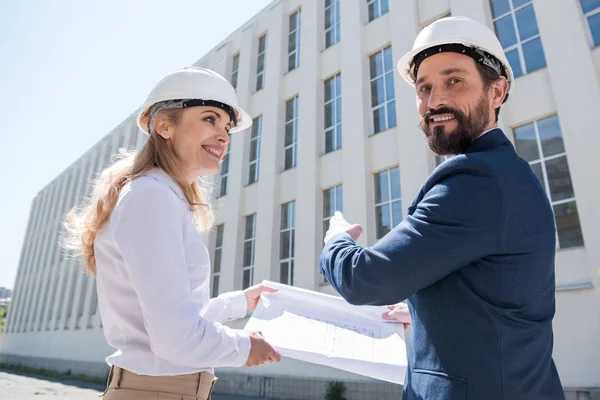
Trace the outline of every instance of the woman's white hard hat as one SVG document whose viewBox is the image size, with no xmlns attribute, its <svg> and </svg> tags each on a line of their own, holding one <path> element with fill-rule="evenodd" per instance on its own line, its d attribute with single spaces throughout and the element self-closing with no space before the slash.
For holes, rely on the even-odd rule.
<svg viewBox="0 0 600 400">
<path fill-rule="evenodd" d="M 433 54 L 444 51 L 442 46 L 449 45 L 461 45 L 480 54 L 485 52 L 497 60 L 492 60 L 483 55 L 478 61 L 484 64 L 490 64 L 499 61 L 504 70 L 502 75 L 507 78 L 509 85 L 508 94 L 512 91 L 514 84 L 514 75 L 500 42 L 492 30 L 483 23 L 464 17 L 444 17 L 424 28 L 418 35 L 414 42 L 412 50 L 407 53 L 398 61 L 397 66 L 399 73 L 411 86 L 415 85 L 414 63 L 415 57 L 428 50 Z"/>
<path fill-rule="evenodd" d="M 237 95 L 234 88 L 223 76 L 209 69 L 196 67 L 188 67 L 171 72 L 154 86 L 138 113 L 137 122 L 138 128 L 148 135 L 148 124 L 150 120 L 150 108 L 154 105 L 165 101 L 182 100 L 203 100 L 212 103 L 217 102 L 232 108 L 238 124 L 231 128 L 230 133 L 241 131 L 251 126 L 252 121 L 249 115 L 239 106 Z"/>
</svg>

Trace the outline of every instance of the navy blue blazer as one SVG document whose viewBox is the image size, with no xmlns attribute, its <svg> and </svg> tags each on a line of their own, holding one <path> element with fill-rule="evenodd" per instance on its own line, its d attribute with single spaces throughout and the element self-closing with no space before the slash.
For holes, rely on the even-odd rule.
<svg viewBox="0 0 600 400">
<path fill-rule="evenodd" d="M 513 146 L 500 129 L 494 129 L 477 139 L 464 154 L 454 156 L 440 165 L 426 180 L 403 221 L 372 247 L 358 247 L 348 234 L 337 234 L 324 248 L 320 258 L 320 271 L 343 298 L 354 305 L 390 305 L 407 299 L 413 323 L 408 350 L 409 365 L 405 379 L 403 400 L 493 400 L 497 399 L 544 400 L 564 399 L 561 383 L 552 357 L 553 341 L 552 321 L 555 311 L 555 282 L 554 263 L 556 239 L 553 212 L 543 188 L 527 162 L 518 157 Z"/>
</svg>

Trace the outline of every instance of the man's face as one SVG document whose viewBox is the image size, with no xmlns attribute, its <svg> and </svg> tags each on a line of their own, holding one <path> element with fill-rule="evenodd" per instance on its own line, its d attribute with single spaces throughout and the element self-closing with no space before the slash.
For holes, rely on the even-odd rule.
<svg viewBox="0 0 600 400">
<path fill-rule="evenodd" d="M 494 109 L 491 104 L 493 100 L 493 90 L 484 88 L 483 80 L 474 60 L 470 57 L 461 54 L 450 52 L 445 52 L 426 58 L 420 65 L 416 82 L 417 100 L 417 105 L 421 119 L 420 126 L 427 138 L 428 145 L 433 152 L 440 155 L 450 155 L 463 153 L 481 134 L 495 125 L 495 118 Z"/>
</svg>

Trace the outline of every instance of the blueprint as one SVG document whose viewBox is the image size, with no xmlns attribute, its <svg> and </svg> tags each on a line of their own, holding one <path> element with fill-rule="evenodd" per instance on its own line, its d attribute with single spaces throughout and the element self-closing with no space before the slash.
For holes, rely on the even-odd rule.
<svg viewBox="0 0 600 400">
<path fill-rule="evenodd" d="M 246 331 L 261 331 L 266 340 L 284 356 L 331 367 L 385 381 L 402 384 L 407 366 L 407 358 L 403 324 L 382 320 L 382 313 L 389 311 L 386 307 L 366 306 L 353 306 L 345 302 L 342 298 L 264 280 L 263 284 L 278 289 L 276 293 L 263 293 L 256 309 L 245 327 Z"/>
</svg>

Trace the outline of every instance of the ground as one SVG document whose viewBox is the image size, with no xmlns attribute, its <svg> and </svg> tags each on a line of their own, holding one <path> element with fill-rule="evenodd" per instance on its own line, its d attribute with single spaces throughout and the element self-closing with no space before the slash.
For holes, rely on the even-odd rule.
<svg viewBox="0 0 600 400">
<path fill-rule="evenodd" d="M 45 399 L 66 400 L 100 400 L 99 396 L 105 388 L 101 385 L 76 381 L 65 381 L 48 377 L 41 377 L 33 375 L 4 370 L 0 370 L 0 400 L 41 400 Z M 213 400 L 232 400 L 253 399 L 251 398 L 237 396 L 213 395 Z"/>
</svg>

